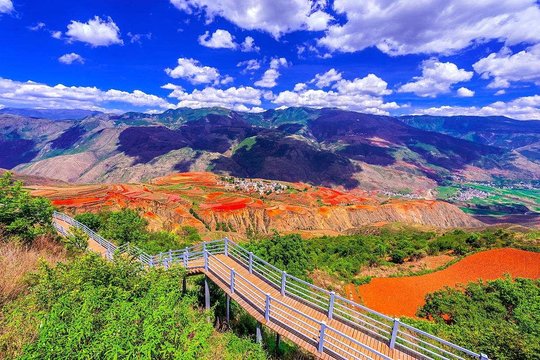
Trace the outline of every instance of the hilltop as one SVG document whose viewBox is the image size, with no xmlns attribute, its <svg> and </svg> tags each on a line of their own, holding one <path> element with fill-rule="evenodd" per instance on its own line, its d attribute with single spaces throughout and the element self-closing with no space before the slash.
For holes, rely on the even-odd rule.
<svg viewBox="0 0 540 360">
<path fill-rule="evenodd" d="M 243 238 L 251 234 L 269 234 L 275 230 L 281 233 L 300 232 L 306 236 L 329 235 L 351 232 L 365 225 L 381 225 L 395 222 L 441 228 L 462 227 L 474 227 L 482 224 L 449 203 L 432 200 L 394 200 L 379 197 L 372 193 L 360 190 L 344 191 L 301 183 L 294 183 L 257 179 L 243 179 L 219 176 L 211 173 L 192 172 L 173 174 L 140 184 L 112 184 L 57 186 L 31 185 L 32 194 L 49 198 L 55 206 L 68 213 L 96 212 L 102 210 L 137 209 L 148 221 L 151 229 L 177 231 L 186 226 L 195 227 L 208 238 L 224 235 Z"/>
<path fill-rule="evenodd" d="M 113 183 L 142 182 L 178 171 L 205 171 L 245 178 L 259 178 L 349 189 L 382 190 L 422 197 L 431 198 L 437 185 L 451 181 L 473 181 L 497 178 L 520 179 L 540 179 L 540 165 L 534 151 L 538 140 L 538 127 L 531 127 L 527 136 L 522 134 L 511 147 L 469 136 L 443 131 L 440 127 L 420 128 L 418 119 L 413 123 L 405 119 L 333 109 L 291 108 L 254 113 L 244 113 L 221 108 L 188 109 L 181 108 L 158 114 L 128 113 L 120 115 L 95 113 L 82 118 L 61 119 L 33 118 L 18 112 L 0 114 L 0 146 L 4 150 L 0 156 L 0 166 L 26 174 L 82 183 Z M 490 127 L 503 126 L 505 120 L 491 119 Z"/>
</svg>

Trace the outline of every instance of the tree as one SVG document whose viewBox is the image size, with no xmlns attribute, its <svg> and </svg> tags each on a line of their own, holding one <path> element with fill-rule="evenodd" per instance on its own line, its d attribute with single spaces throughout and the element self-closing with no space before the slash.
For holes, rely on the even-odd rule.
<svg viewBox="0 0 540 360">
<path fill-rule="evenodd" d="M 51 220 L 54 209 L 48 199 L 37 197 L 32 197 L 28 191 L 23 188 L 22 182 L 14 181 L 10 172 L 7 172 L 0 177 L 0 230 L 17 239 L 26 244 L 30 244 L 39 235 L 47 231 L 50 227 Z"/>
<path fill-rule="evenodd" d="M 71 251 L 75 251 L 78 252 L 86 250 L 88 246 L 88 242 L 89 238 L 85 231 L 80 228 L 76 227 L 72 227 L 70 230 L 70 234 L 63 239 L 67 249 Z"/>
<path fill-rule="evenodd" d="M 140 216 L 136 211 L 129 209 L 124 209 L 118 212 L 112 212 L 108 217 L 103 230 L 102 235 L 109 240 L 116 242 L 119 245 L 130 242 L 135 243 L 141 242 L 147 239 L 147 230 L 146 232 L 147 221 Z"/>
<path fill-rule="evenodd" d="M 99 232 L 104 225 L 106 221 L 108 214 L 103 212 L 99 214 L 91 213 L 84 213 L 76 215 L 74 219 L 85 225 L 95 232 Z"/>
<path fill-rule="evenodd" d="M 279 234 L 275 233 L 272 238 L 259 241 L 251 242 L 248 246 L 254 253 L 267 261 L 277 267 L 284 270 L 289 274 L 299 277 L 306 278 L 309 270 L 311 270 L 305 241 L 297 234 L 293 234 L 280 236 Z"/>
</svg>

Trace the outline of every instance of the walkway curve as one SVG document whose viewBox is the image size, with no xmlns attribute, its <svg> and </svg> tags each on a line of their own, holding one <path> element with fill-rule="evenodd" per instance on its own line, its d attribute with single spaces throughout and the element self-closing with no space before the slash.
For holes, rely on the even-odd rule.
<svg viewBox="0 0 540 360">
<path fill-rule="evenodd" d="M 71 227 L 82 228 L 89 235 L 89 248 L 112 260 L 113 253 L 128 253 L 147 266 L 167 268 L 174 264 L 180 264 L 190 273 L 203 273 L 261 323 L 322 359 L 405 359 L 488 359 L 486 355 L 478 354 L 427 333 L 328 291 L 291 276 L 254 255 L 227 238 L 200 244 L 181 250 L 172 250 L 155 255 L 148 255 L 138 248 L 128 244 L 116 246 L 74 219 L 64 214 L 55 212 L 53 218 L 53 225 L 64 236 L 69 235 Z"/>
</svg>

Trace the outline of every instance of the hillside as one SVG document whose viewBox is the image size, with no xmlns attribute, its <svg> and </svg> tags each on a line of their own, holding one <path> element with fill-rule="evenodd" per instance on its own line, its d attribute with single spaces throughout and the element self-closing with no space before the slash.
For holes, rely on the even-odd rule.
<svg viewBox="0 0 540 360">
<path fill-rule="evenodd" d="M 459 138 L 410 126 L 393 117 L 371 115 L 333 109 L 290 108 L 281 110 L 270 110 L 257 114 L 237 112 L 221 108 L 192 109 L 182 108 L 154 115 L 130 112 L 122 115 L 96 114 L 81 119 L 61 120 L 39 119 L 9 114 L 0 115 L 0 146 L 4 150 L 0 156 L 0 167 L 16 170 L 25 174 L 41 176 L 72 182 L 142 182 L 177 171 L 209 171 L 241 177 L 261 178 L 351 189 L 385 190 L 429 198 L 437 183 L 458 179 L 475 180 L 488 180 L 494 177 L 539 179 L 540 175 L 540 164 L 521 148 L 528 146 L 534 149 L 533 135 L 520 143 L 521 153 L 511 148 Z"/>
<path fill-rule="evenodd" d="M 268 234 L 275 230 L 283 233 L 300 232 L 307 236 L 350 232 L 364 225 L 396 222 L 442 228 L 457 227 L 473 227 L 481 224 L 453 205 L 443 202 L 427 200 L 385 200 L 359 190 L 346 192 L 323 187 L 315 187 L 302 183 L 289 183 L 264 180 L 252 180 L 225 178 L 209 173 L 180 173 L 156 179 L 146 184 L 116 184 L 53 186 L 30 186 L 34 195 L 48 197 L 56 207 L 70 213 L 93 212 L 104 209 L 115 210 L 130 208 L 139 210 L 148 221 L 152 229 L 163 229 L 175 231 L 185 226 L 193 226 L 210 238 L 227 233 L 233 237 L 256 233 Z"/>
</svg>

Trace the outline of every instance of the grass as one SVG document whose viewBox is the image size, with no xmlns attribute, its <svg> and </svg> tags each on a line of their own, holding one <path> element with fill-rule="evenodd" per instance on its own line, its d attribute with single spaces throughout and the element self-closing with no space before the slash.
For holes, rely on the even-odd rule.
<svg viewBox="0 0 540 360">
<path fill-rule="evenodd" d="M 27 274 L 36 270 L 40 261 L 45 261 L 51 264 L 66 260 L 67 255 L 65 248 L 50 236 L 42 236 L 37 238 L 31 247 L 24 246 L 13 242 L 8 242 L 4 240 L 0 240 L 0 271 L 2 275 L 0 278 L 0 306 L 16 298 L 26 290 L 26 284 L 24 280 Z"/>
</svg>

